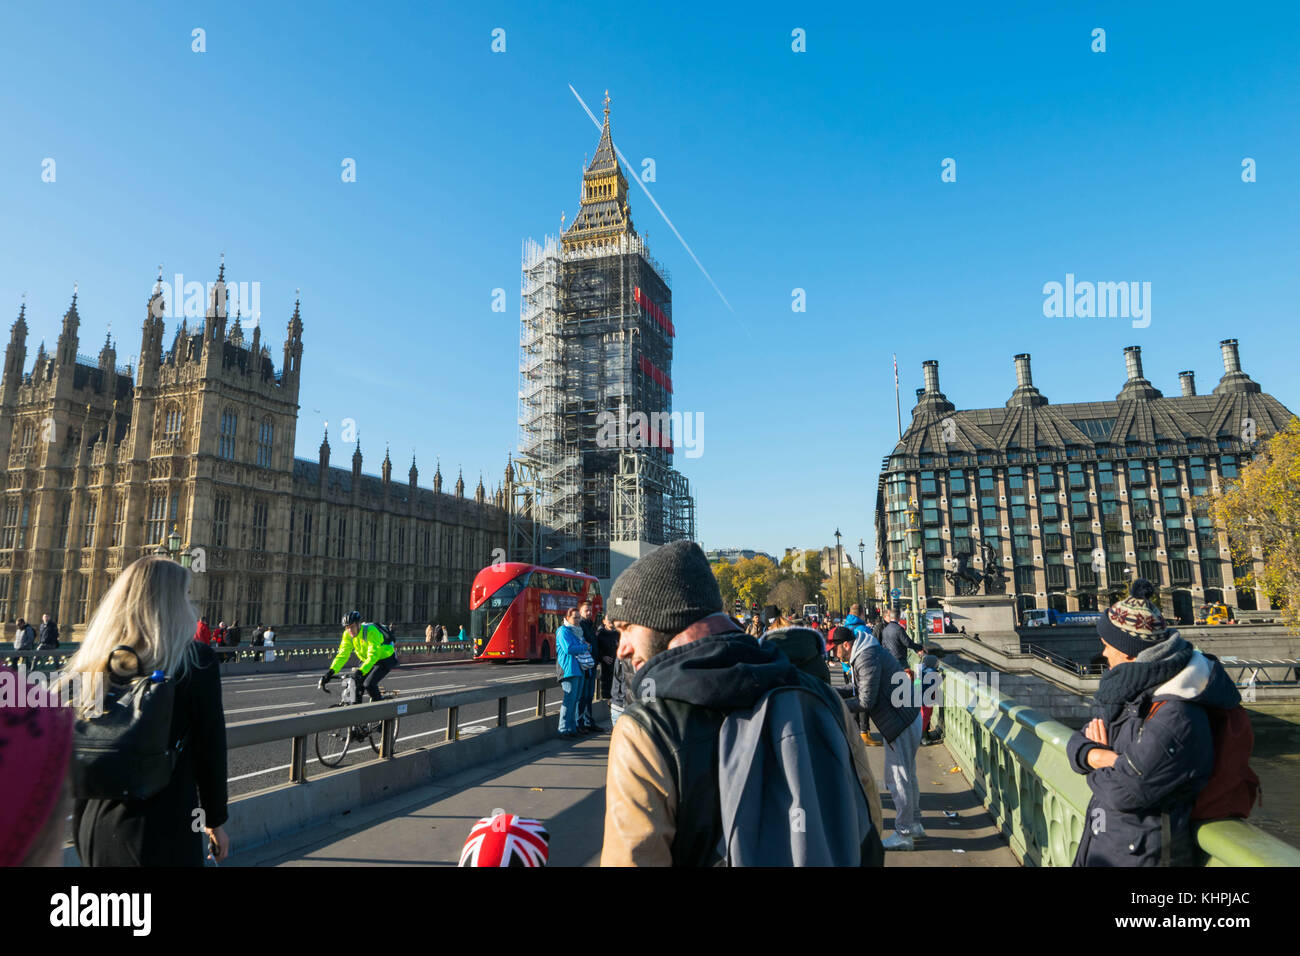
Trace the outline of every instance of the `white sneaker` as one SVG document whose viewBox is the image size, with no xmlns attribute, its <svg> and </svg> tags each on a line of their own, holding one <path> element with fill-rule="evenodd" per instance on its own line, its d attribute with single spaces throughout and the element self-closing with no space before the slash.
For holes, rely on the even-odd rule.
<svg viewBox="0 0 1300 956">
<path fill-rule="evenodd" d="M 927 835 L 921 823 L 917 822 L 908 830 L 908 835 L 914 839 L 925 838 Z"/>
<path fill-rule="evenodd" d="M 882 845 L 885 850 L 895 850 L 910 851 L 914 849 L 913 838 L 909 835 L 901 834 L 896 831 L 893 835 L 883 840 Z"/>
</svg>

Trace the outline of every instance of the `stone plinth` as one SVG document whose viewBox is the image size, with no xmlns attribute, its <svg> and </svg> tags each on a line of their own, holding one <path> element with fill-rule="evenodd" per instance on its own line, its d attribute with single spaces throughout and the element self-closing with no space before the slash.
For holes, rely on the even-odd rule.
<svg viewBox="0 0 1300 956">
<path fill-rule="evenodd" d="M 1019 638 L 1016 632 L 1016 616 L 1014 599 L 1007 595 L 969 595 L 945 597 L 944 602 L 945 611 L 951 616 L 953 624 L 959 631 L 963 626 L 968 636 L 979 634 L 982 641 L 1000 647 L 1009 647 L 1014 650 L 1019 651 Z"/>
</svg>

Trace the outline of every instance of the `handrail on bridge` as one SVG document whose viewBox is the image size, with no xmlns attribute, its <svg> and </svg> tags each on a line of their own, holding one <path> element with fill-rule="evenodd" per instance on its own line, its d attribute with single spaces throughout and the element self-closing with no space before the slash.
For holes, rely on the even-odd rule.
<svg viewBox="0 0 1300 956">
<path fill-rule="evenodd" d="M 228 725 L 226 729 L 227 750 L 288 739 L 292 740 L 289 779 L 291 783 L 305 783 L 308 737 L 317 733 L 364 723 L 382 722 L 381 760 L 393 757 L 393 735 L 396 719 L 445 709 L 449 712 L 445 741 L 459 740 L 459 709 L 464 706 L 494 699 L 498 701 L 497 727 L 508 725 L 508 698 L 536 692 L 536 717 L 545 716 L 547 691 L 559 685 L 556 677 L 548 675 L 523 680 L 503 682 L 499 685 L 440 692 L 418 696 L 396 698 L 341 707 L 335 706 L 291 716 L 265 718 Z"/>
<path fill-rule="evenodd" d="M 942 662 L 945 743 L 1020 860 L 1026 865 L 1071 866 L 1083 832 L 1091 791 L 1084 776 L 1070 767 L 1065 748 L 1073 730 L 1005 697 L 990 683 Z M 1300 866 L 1300 850 L 1241 820 L 1204 822 L 1194 833 L 1200 849 L 1209 855 L 1207 866 Z"/>
</svg>

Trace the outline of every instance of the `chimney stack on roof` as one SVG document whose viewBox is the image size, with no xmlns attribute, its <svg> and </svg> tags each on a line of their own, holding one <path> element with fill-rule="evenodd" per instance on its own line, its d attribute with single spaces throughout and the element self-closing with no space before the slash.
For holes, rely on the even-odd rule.
<svg viewBox="0 0 1300 956">
<path fill-rule="evenodd" d="M 1032 377 L 1030 364 L 1031 356 L 1027 353 L 1022 353 L 1014 356 L 1017 383 L 1017 387 L 1025 387 L 1032 386 Z"/>
<path fill-rule="evenodd" d="M 1241 369 L 1237 339 L 1227 339 L 1220 342 L 1225 374 L 1241 373 Z"/>
<path fill-rule="evenodd" d="M 1143 379 L 1143 371 L 1141 359 L 1141 346 L 1129 346 L 1124 349 L 1125 361 L 1128 381 L 1137 381 Z"/>
<path fill-rule="evenodd" d="M 1191 397 L 1196 395 L 1195 378 L 1194 371 L 1190 370 L 1185 370 L 1178 373 L 1181 385 L 1181 391 L 1182 397 Z"/>
<path fill-rule="evenodd" d="M 938 362 L 935 360 L 926 360 L 923 364 L 923 374 L 925 386 L 923 391 L 932 394 L 939 394 Z"/>
</svg>

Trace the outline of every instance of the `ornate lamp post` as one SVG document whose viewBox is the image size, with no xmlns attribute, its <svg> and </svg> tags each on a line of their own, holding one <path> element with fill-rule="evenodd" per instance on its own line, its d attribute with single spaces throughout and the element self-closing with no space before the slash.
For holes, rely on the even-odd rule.
<svg viewBox="0 0 1300 956">
<path fill-rule="evenodd" d="M 906 544 L 910 555 L 911 563 L 908 579 L 911 584 L 911 611 L 908 622 L 908 630 L 914 641 L 924 642 L 924 630 L 921 624 L 919 605 L 919 584 L 921 576 L 917 569 L 921 558 L 922 538 L 920 516 L 916 499 L 910 499 L 907 514 Z"/>
<path fill-rule="evenodd" d="M 839 605 L 839 612 L 842 620 L 844 615 L 842 580 L 842 568 L 841 545 L 840 541 L 841 537 L 841 532 L 837 529 L 834 535 L 837 541 L 836 550 L 836 556 Z"/>
<path fill-rule="evenodd" d="M 865 572 L 864 555 L 865 545 L 863 539 L 860 537 L 859 546 L 860 558 L 859 571 L 858 594 L 858 604 L 862 608 L 863 594 L 863 590 L 865 583 Z M 866 610 L 864 607 L 863 612 L 865 617 Z"/>
<path fill-rule="evenodd" d="M 187 544 L 182 548 L 182 539 L 174 525 L 172 531 L 159 545 L 154 553 L 168 558 L 179 563 L 188 570 L 193 563 L 194 552 Z"/>
</svg>

